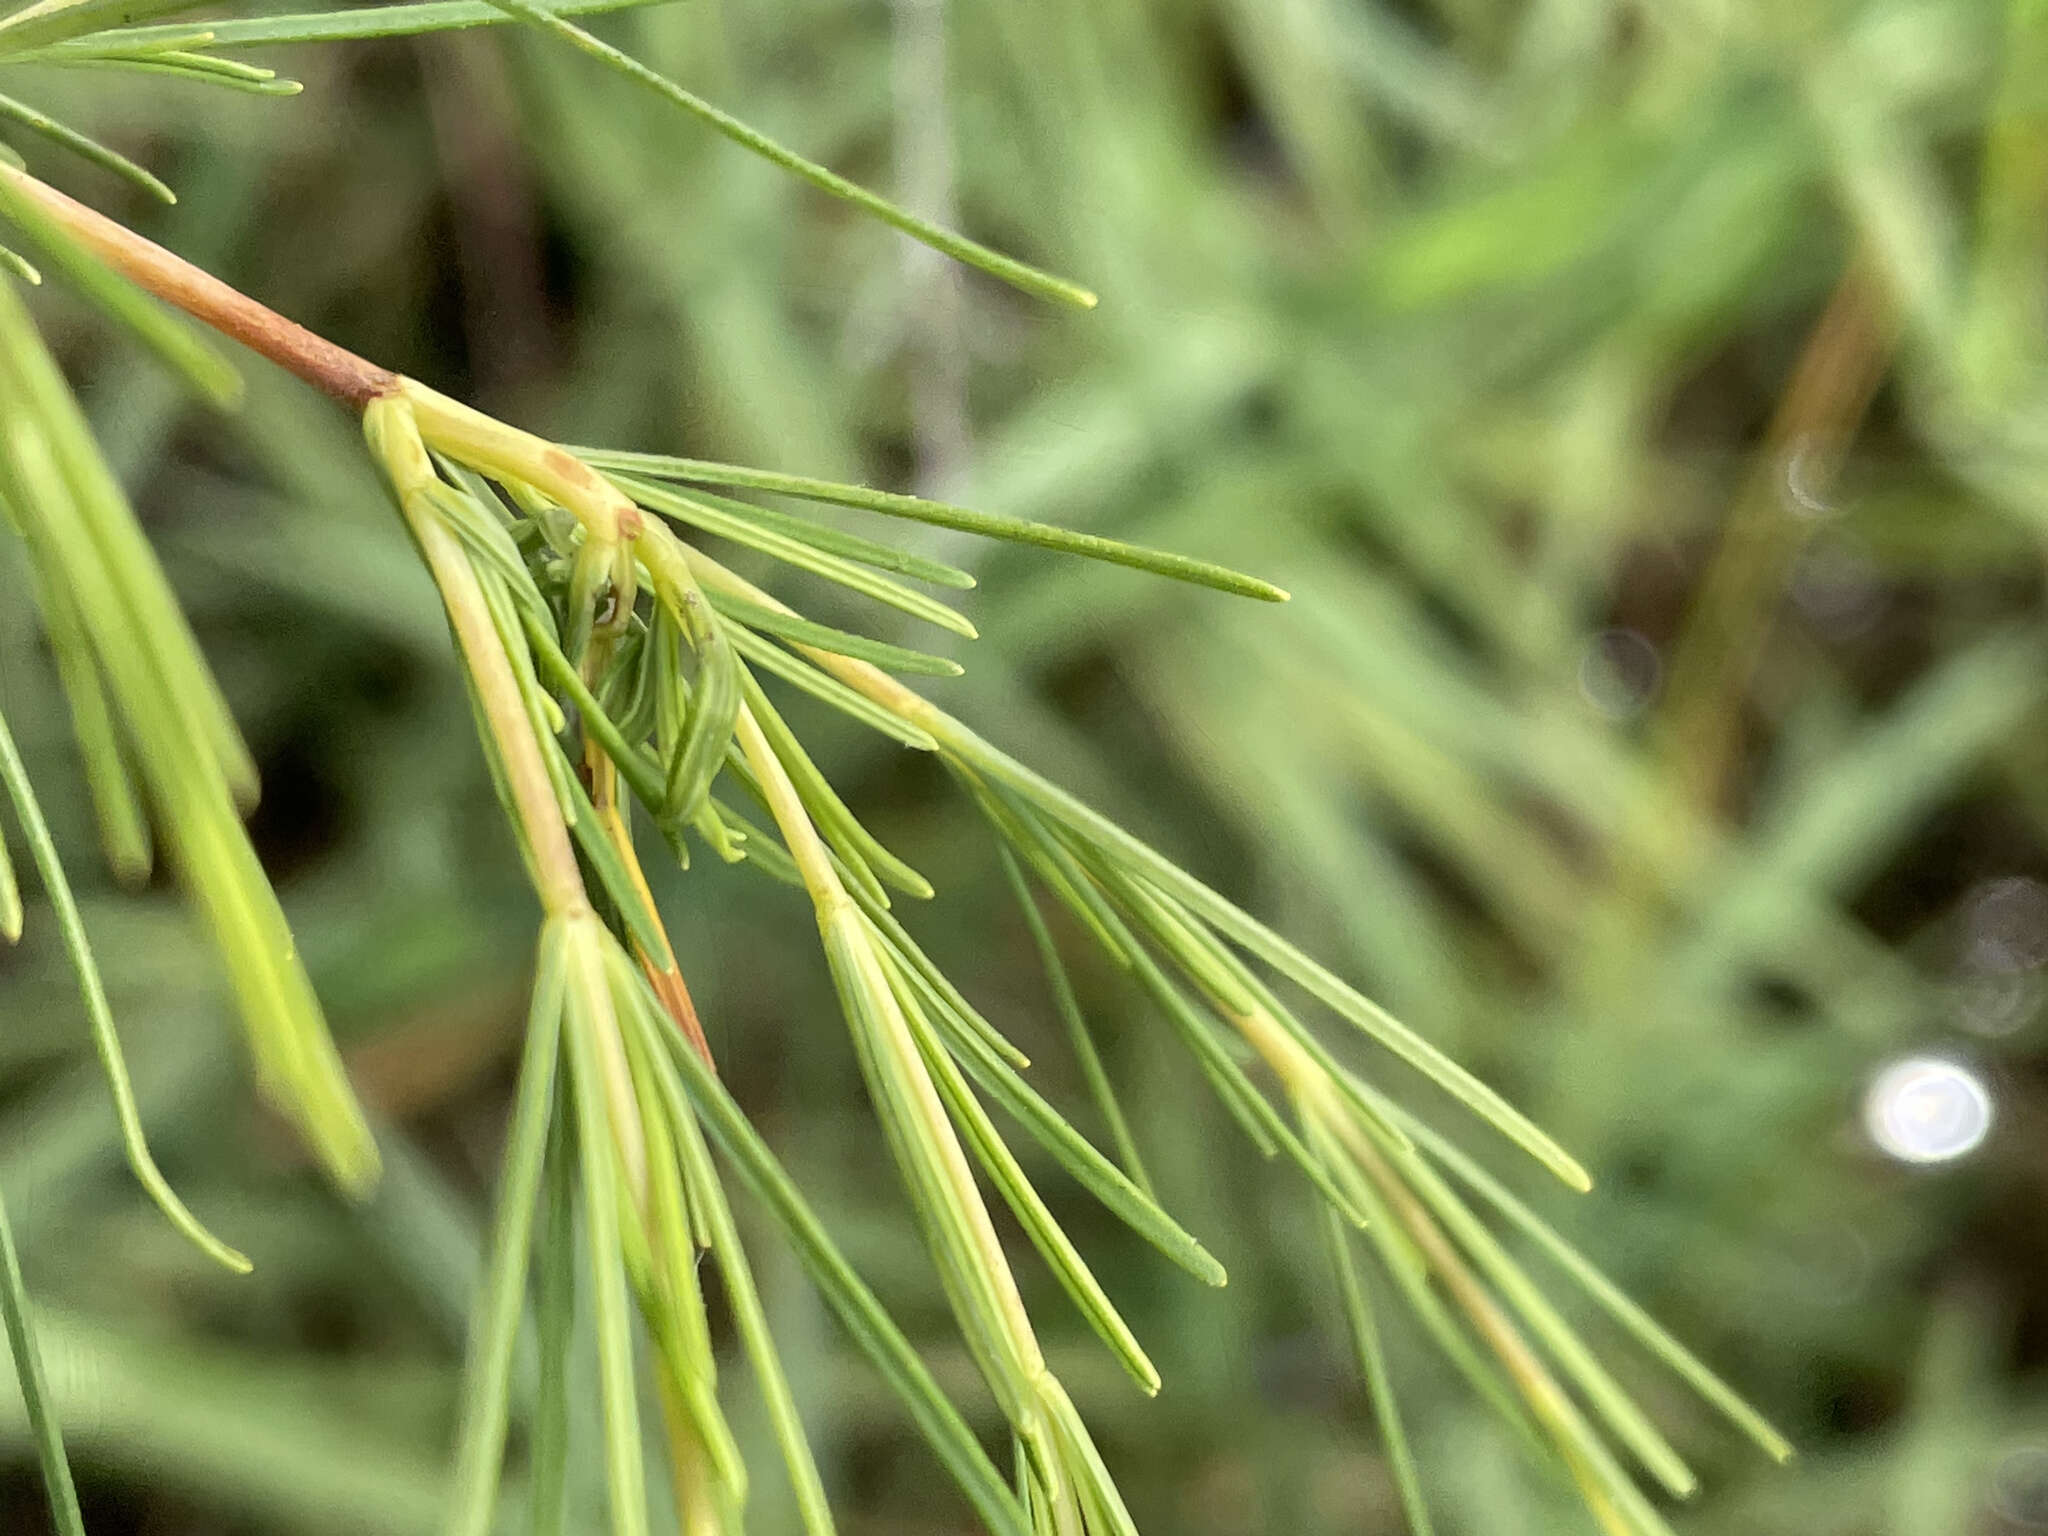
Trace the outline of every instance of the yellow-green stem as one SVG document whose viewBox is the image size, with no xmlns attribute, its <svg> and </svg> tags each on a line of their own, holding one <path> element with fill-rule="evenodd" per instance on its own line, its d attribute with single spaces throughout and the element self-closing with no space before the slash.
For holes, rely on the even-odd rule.
<svg viewBox="0 0 2048 1536">
<path fill-rule="evenodd" d="M 572 923 L 597 925 L 561 809 L 526 712 L 520 687 L 490 615 L 484 594 L 460 542 L 436 514 L 428 490 L 438 480 L 409 400 L 396 393 L 375 398 L 365 410 L 365 424 L 393 481 L 402 510 L 434 578 L 495 747 L 528 857 L 530 877 L 545 913 Z M 587 996 L 607 1001 L 598 1011 L 597 1045 L 619 1147 L 637 1201 L 646 1188 L 645 1151 L 622 1038 L 608 1004 L 609 990 L 601 959 L 590 944 L 581 944 L 571 957 Z"/>
</svg>

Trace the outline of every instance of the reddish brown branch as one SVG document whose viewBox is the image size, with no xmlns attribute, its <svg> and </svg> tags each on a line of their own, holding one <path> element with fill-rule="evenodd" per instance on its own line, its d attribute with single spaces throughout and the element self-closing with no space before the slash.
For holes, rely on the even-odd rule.
<svg viewBox="0 0 2048 1536">
<path fill-rule="evenodd" d="M 23 172 L 0 163 L 9 188 L 34 203 L 105 264 L 155 296 L 281 366 L 319 390 L 357 409 L 398 388 L 399 376 L 305 329 L 153 242 Z"/>
</svg>

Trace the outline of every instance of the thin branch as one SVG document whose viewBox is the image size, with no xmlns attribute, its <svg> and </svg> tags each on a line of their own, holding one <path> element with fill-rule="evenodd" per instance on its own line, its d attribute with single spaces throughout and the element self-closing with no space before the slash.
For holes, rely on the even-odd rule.
<svg viewBox="0 0 2048 1536">
<path fill-rule="evenodd" d="M 0 175 L 11 189 L 31 201 L 102 262 L 154 296 L 283 367 L 316 388 L 358 410 L 399 388 L 399 376 L 311 332 L 151 241 L 20 170 L 0 162 Z"/>
</svg>

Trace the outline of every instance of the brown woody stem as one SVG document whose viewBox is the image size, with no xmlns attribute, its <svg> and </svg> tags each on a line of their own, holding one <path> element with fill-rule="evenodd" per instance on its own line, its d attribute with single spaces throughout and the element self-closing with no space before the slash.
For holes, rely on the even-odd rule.
<svg viewBox="0 0 2048 1536">
<path fill-rule="evenodd" d="M 154 296 L 283 367 L 316 388 L 358 410 L 399 387 L 399 376 L 304 328 L 128 228 L 16 168 L 0 163 L 0 174 L 12 190 L 32 202 L 102 262 Z"/>
</svg>

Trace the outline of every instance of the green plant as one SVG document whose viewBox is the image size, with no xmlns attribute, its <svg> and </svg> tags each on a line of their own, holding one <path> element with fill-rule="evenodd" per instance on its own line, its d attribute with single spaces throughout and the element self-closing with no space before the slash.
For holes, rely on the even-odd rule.
<svg viewBox="0 0 2048 1536">
<path fill-rule="evenodd" d="M 710 1253 L 808 1527 L 832 1522 L 711 1154 L 713 1147 L 786 1229 L 811 1276 L 992 1530 L 1109 1533 L 1132 1524 L 1083 1422 L 1044 1359 L 981 1189 L 993 1185 L 1092 1327 L 1147 1393 L 1158 1375 L 1004 1142 L 982 1099 L 994 1100 L 1104 1205 L 1196 1278 L 1220 1285 L 1223 1270 L 1156 1202 L 1105 1072 L 1088 1071 L 1119 1159 L 1107 1158 L 1027 1083 L 1024 1059 L 926 956 L 895 913 L 890 892 L 928 898 L 932 887 L 873 837 L 837 796 L 759 682 L 764 673 L 941 762 L 990 826 L 1083 1064 L 1093 1049 L 1030 883 L 1034 878 L 1153 1000 L 1255 1147 L 1293 1162 L 1320 1194 L 1337 1288 L 1412 1523 L 1429 1518 L 1380 1355 L 1378 1290 L 1391 1286 L 1452 1365 L 1611 1531 L 1664 1529 L 1614 1445 L 1678 1497 L 1695 1486 L 1683 1461 L 1459 1191 L 1531 1237 L 1612 1317 L 1774 1455 L 1784 1441 L 1502 1186 L 1322 1042 L 1253 963 L 1331 1009 L 1579 1189 L 1579 1164 L 1495 1094 L 1288 941 L 896 679 L 959 670 L 945 658 L 810 620 L 669 526 L 739 544 L 965 637 L 973 626 L 909 581 L 962 589 L 971 579 L 947 565 L 724 493 L 743 489 L 856 508 L 1092 557 L 1260 599 L 1285 596 L 1264 582 L 1182 557 L 925 500 L 694 460 L 552 445 L 324 342 L 20 170 L 0 169 L 0 208 L 29 245 L 216 398 L 232 395 L 232 373 L 142 294 L 154 295 L 289 368 L 361 416 L 370 448 L 441 596 L 498 792 L 543 912 L 533 998 L 488 1273 L 476 1308 L 449 1527 L 490 1529 L 503 1470 L 516 1351 L 531 1293 L 544 1370 L 527 1449 L 535 1528 L 557 1528 L 565 1473 L 570 1307 L 580 1285 L 594 1309 L 612 1528 L 627 1536 L 647 1524 L 634 1316 L 644 1332 L 679 1513 L 691 1532 L 736 1526 L 749 1477 L 722 1414 L 700 1255 Z M 255 795 L 253 768 L 133 516 L 13 290 L 0 299 L 0 488 L 34 568 L 111 864 L 131 876 L 148 870 L 153 825 L 226 961 L 265 1087 L 348 1190 L 376 1178 L 376 1153 L 235 811 Z M 809 901 L 876 1111 L 972 1357 L 1015 1434 L 1015 1477 L 1000 1475 L 721 1086 L 639 861 L 636 820 L 687 866 L 692 847 L 798 887 Z M 1082 290 L 926 224 L 774 145 L 552 12 L 518 0 L 159 27 L 85 0 L 33 7 L 0 24 L 0 62 L 172 72 L 275 94 L 279 81 L 207 50 L 518 20 L 570 43 L 810 182 L 1029 292 L 1089 304 Z M 149 1162 L 89 953 L 19 762 L 8 749 L 8 787 L 70 945 L 138 1174 L 177 1224 L 224 1264 L 244 1262 L 186 1213 Z M 24 106 L 9 117 L 158 192 L 161 183 L 105 148 Z M 8 1316 L 31 1414 L 44 1423 L 17 1283 Z M 77 1524 L 53 1428 L 40 1437 L 59 1518 Z M 1378 1262 L 1358 1264 L 1356 1229 Z"/>
</svg>

